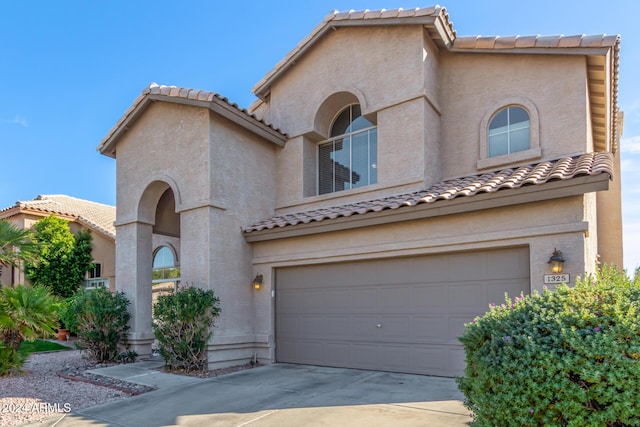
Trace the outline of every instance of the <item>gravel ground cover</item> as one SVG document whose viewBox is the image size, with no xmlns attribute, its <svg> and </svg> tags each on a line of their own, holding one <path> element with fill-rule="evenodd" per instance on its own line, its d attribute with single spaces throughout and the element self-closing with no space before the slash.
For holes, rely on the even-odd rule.
<svg viewBox="0 0 640 427">
<path fill-rule="evenodd" d="M 23 368 L 24 373 L 0 378 L 0 427 L 11 427 L 34 422 L 42 419 L 96 405 L 116 401 L 151 389 L 142 391 L 134 384 L 113 380 L 100 376 L 90 377 L 84 370 L 108 365 L 97 365 L 83 358 L 79 350 L 57 352 L 32 354 Z"/>
</svg>

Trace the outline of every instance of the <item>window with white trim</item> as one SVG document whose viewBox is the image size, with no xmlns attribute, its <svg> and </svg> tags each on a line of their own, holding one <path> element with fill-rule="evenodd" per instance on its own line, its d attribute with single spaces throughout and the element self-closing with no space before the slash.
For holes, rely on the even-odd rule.
<svg viewBox="0 0 640 427">
<path fill-rule="evenodd" d="M 152 299 L 154 303 L 157 301 L 157 296 L 174 292 L 176 291 L 180 282 L 180 267 L 176 265 L 174 253 L 168 246 L 162 246 L 156 250 L 153 258 L 152 275 Z"/>
<path fill-rule="evenodd" d="M 517 106 L 510 106 L 498 112 L 491 120 L 488 129 L 488 157 L 493 157 L 505 155 L 530 149 L 530 120 L 528 112 L 524 108 Z"/>
<path fill-rule="evenodd" d="M 331 128 L 330 139 L 319 144 L 318 151 L 318 194 L 324 194 L 366 186 L 377 182 L 377 127 L 361 114 L 360 104 L 352 104 L 341 111 L 334 120 Z"/>
</svg>

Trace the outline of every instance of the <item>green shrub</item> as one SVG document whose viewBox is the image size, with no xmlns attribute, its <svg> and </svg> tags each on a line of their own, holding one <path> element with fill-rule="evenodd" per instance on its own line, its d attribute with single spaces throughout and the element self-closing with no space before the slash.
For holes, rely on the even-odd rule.
<svg viewBox="0 0 640 427">
<path fill-rule="evenodd" d="M 199 288 L 186 286 L 180 289 L 176 293 L 160 296 L 153 308 L 154 323 L 153 328 L 155 336 L 160 345 L 160 353 L 164 359 L 167 368 L 187 371 L 207 369 L 207 344 L 212 333 L 215 318 L 220 314 L 219 300 L 215 295 L 213 290 L 204 290 Z"/>
<path fill-rule="evenodd" d="M 563 285 L 554 290 L 506 301 L 502 306 L 492 307 L 488 313 L 469 324 L 460 340 L 464 345 L 467 364 L 464 377 L 457 379 L 459 388 L 465 394 L 465 405 L 475 413 L 474 426 L 640 426 L 640 406 L 635 403 L 640 391 L 640 276 L 637 271 L 634 280 L 606 265 L 595 276 L 582 279 L 573 288 Z"/>
<path fill-rule="evenodd" d="M 0 376 L 4 376 L 8 375 L 12 373 L 20 372 L 23 365 L 27 358 L 29 353 L 25 351 L 17 351 L 11 347 L 5 347 L 1 341 L 0 343 Z"/>
<path fill-rule="evenodd" d="M 66 316 L 75 316 L 74 331 L 77 335 L 76 347 L 86 351 L 90 358 L 98 362 L 115 361 L 119 352 L 118 344 L 126 339 L 129 328 L 128 324 L 130 317 L 128 310 L 129 302 L 123 292 L 111 293 L 107 288 L 99 288 L 94 290 L 87 291 L 81 290 L 76 295 L 69 303 Z"/>
<path fill-rule="evenodd" d="M 50 337 L 55 331 L 58 324 L 57 305 L 58 301 L 56 297 L 52 296 L 47 288 L 43 286 L 18 285 L 14 287 L 0 287 L 0 335 L 5 347 L 18 351 L 21 342 L 25 339 L 29 340 L 41 337 Z"/>
<path fill-rule="evenodd" d="M 78 293 L 70 297 L 62 300 L 61 300 L 57 307 L 60 321 L 59 323 L 61 328 L 68 329 L 71 333 L 76 334 L 78 333 L 77 326 L 77 315 L 73 307 L 74 303 L 78 296 Z"/>
</svg>

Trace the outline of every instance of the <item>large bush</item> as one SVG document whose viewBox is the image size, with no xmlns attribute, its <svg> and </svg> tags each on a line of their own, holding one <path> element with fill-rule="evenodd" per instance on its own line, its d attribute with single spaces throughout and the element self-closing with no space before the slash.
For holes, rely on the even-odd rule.
<svg viewBox="0 0 640 427">
<path fill-rule="evenodd" d="M 595 276 L 582 279 L 573 288 L 563 285 L 554 290 L 506 301 L 502 306 L 492 307 L 488 313 L 469 324 L 460 340 L 464 344 L 467 364 L 464 377 L 457 379 L 459 387 L 466 397 L 465 405 L 475 413 L 474 426 L 640 426 L 640 406 L 636 405 L 640 390 L 640 275 L 637 271 L 634 280 L 612 268 L 604 266 Z"/>
<path fill-rule="evenodd" d="M 212 329 L 215 319 L 220 313 L 219 299 L 215 295 L 213 290 L 205 290 L 195 287 L 186 287 L 179 289 L 176 293 L 159 296 L 157 303 L 153 307 L 154 322 L 153 326 L 154 334 L 160 345 L 160 354 L 164 358 L 167 368 L 181 370 L 187 372 L 207 369 L 207 343 L 212 334 Z"/>
<path fill-rule="evenodd" d="M 75 318 L 75 322 L 69 322 L 68 327 L 77 334 L 76 346 L 86 352 L 90 358 L 98 362 L 115 361 L 119 353 L 118 345 L 126 340 L 129 327 L 130 314 L 128 310 L 129 301 L 122 292 L 112 293 L 107 288 L 99 288 L 94 290 L 86 291 L 82 290 L 77 293 L 75 297 L 69 300 L 65 316 Z"/>
<path fill-rule="evenodd" d="M 76 235 L 71 233 L 68 222 L 63 219 L 54 216 L 50 216 L 39 221 L 33 226 L 35 240 L 38 245 L 32 258 L 25 263 L 25 273 L 31 283 L 43 285 L 49 287 L 55 295 L 65 298 L 69 297 L 77 291 L 82 283 L 85 274 L 92 266 L 92 237 L 88 230 L 79 231 Z"/>
</svg>

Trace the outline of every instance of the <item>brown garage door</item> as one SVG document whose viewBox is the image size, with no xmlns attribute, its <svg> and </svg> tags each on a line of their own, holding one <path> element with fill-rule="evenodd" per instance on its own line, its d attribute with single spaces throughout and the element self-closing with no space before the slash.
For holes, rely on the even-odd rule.
<svg viewBox="0 0 640 427">
<path fill-rule="evenodd" d="M 511 296 L 529 293 L 529 248 L 509 248 L 505 249 L 296 267 L 278 269 L 276 273 L 276 356 L 278 361 L 283 362 L 449 376 L 460 375 L 464 367 L 464 352 L 457 338 L 463 332 L 464 324 L 487 310 L 490 303 L 503 303 L 505 291 Z"/>
</svg>

